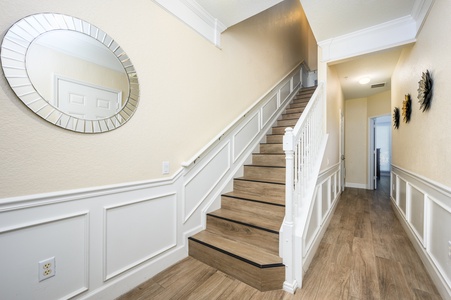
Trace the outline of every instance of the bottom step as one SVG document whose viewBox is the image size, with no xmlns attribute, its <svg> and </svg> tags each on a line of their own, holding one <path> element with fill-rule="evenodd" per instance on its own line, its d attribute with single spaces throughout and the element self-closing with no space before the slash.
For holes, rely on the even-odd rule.
<svg viewBox="0 0 451 300">
<path fill-rule="evenodd" d="M 268 265 L 264 265 L 254 264 L 250 261 L 218 248 L 195 238 L 191 237 L 189 240 L 189 255 L 223 272 L 228 274 L 249 285 L 261 291 L 266 291 L 278 289 L 282 289 L 285 276 L 285 266 L 281 263 L 276 263 Z"/>
</svg>

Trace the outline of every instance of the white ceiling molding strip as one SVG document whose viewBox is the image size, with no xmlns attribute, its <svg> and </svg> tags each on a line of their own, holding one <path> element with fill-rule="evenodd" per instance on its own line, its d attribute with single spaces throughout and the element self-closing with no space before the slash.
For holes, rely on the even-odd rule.
<svg viewBox="0 0 451 300">
<path fill-rule="evenodd" d="M 416 21 L 410 16 L 408 16 L 367 28 L 334 38 L 322 41 L 317 44 L 323 49 L 322 62 L 331 62 L 360 55 L 411 43 L 415 41 L 416 33 Z"/>
<path fill-rule="evenodd" d="M 417 35 L 420 30 L 426 18 L 426 17 L 430 10 L 435 0 L 416 0 L 413 7 L 411 14 L 413 18 L 416 22 L 417 28 Z"/>
<path fill-rule="evenodd" d="M 189 26 L 218 47 L 220 47 L 220 34 L 228 28 L 216 18 L 215 18 L 204 9 L 194 0 L 173 0 L 169 1 L 165 0 L 152 0 L 155 2 Z"/>
<path fill-rule="evenodd" d="M 412 10 L 411 15 L 393 20 L 337 37 L 319 42 L 318 45 L 322 48 L 323 52 L 322 62 L 332 62 L 364 54 L 407 44 L 411 43 L 416 41 L 416 37 L 421 27 L 425 20 L 427 15 L 435 0 L 416 0 Z"/>
</svg>

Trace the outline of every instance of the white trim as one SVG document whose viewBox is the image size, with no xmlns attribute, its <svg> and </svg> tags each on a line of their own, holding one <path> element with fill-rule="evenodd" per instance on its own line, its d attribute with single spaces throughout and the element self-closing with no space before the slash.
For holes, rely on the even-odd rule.
<svg viewBox="0 0 451 300">
<path fill-rule="evenodd" d="M 210 14 L 194 0 L 173 0 L 169 1 L 165 0 L 152 0 L 186 24 L 220 49 L 220 34 L 228 28 L 219 20 Z"/>
<path fill-rule="evenodd" d="M 173 178 L 165 179 L 160 179 L 125 183 L 88 188 L 70 190 L 46 193 L 14 197 L 0 199 L 0 212 L 4 212 L 12 210 L 22 209 L 71 201 L 79 201 L 107 195 L 117 194 L 132 191 L 155 188 L 163 186 L 172 185 L 176 182 L 182 173 L 181 169 L 171 177 Z"/>
<path fill-rule="evenodd" d="M 364 54 L 391 48 L 415 42 L 418 34 L 435 0 L 415 0 L 412 11 L 410 15 L 393 20 L 340 36 L 318 42 L 319 47 L 323 50 L 322 62 L 331 62 Z"/>
<path fill-rule="evenodd" d="M 337 37 L 319 42 L 318 44 L 323 50 L 322 62 L 331 62 L 360 55 L 390 48 L 411 43 L 415 41 L 416 33 L 416 22 L 412 17 L 408 16 L 394 20 Z"/>
<path fill-rule="evenodd" d="M 363 189 L 367 189 L 367 184 L 355 183 L 346 182 L 345 185 L 346 187 L 353 188 Z"/>
<path fill-rule="evenodd" d="M 422 27 L 426 18 L 426 17 L 430 10 L 435 0 L 415 0 L 415 1 L 411 14 L 413 18 L 414 18 L 416 22 L 417 34 L 418 34 Z"/>
<path fill-rule="evenodd" d="M 0 229 L 7 230 L 22 226 L 31 222 L 36 218 L 52 219 L 56 215 L 67 215 L 81 211 L 86 212 L 87 216 L 86 235 L 88 239 L 87 275 L 90 284 L 89 289 L 79 296 L 80 299 L 109 298 L 122 294 L 187 256 L 188 252 L 187 237 L 204 228 L 206 221 L 205 213 L 211 207 L 215 207 L 222 193 L 230 184 L 234 177 L 242 168 L 242 164 L 246 161 L 291 100 L 296 94 L 300 85 L 289 91 L 285 101 L 279 104 L 264 127 L 260 127 L 257 135 L 252 134 L 252 143 L 248 144 L 233 164 L 231 162 L 230 142 L 239 128 L 256 114 L 261 114 L 261 108 L 269 98 L 279 93 L 281 87 L 294 76 L 298 76 L 303 65 L 300 63 L 241 117 L 232 124 L 220 135 L 220 139 L 209 144 L 188 167 L 183 167 L 170 178 L 87 188 L 0 199 Z M 175 228 L 176 243 L 166 244 L 153 253 L 139 256 L 133 263 L 111 273 L 104 272 L 105 254 L 104 250 L 106 227 L 105 210 L 159 198 L 171 194 L 170 201 L 161 201 L 161 209 L 174 209 L 176 221 Z M 194 176 L 205 169 L 211 177 L 214 186 L 205 190 L 200 203 L 196 202 L 196 207 L 188 221 L 184 222 L 185 195 L 184 190 L 186 183 L 191 181 Z M 226 149 L 230 165 L 225 172 L 213 168 L 207 169 L 212 156 L 216 155 L 220 149 Z M 23 252 L 18 253 L 12 258 L 22 264 Z M 140 247 L 137 243 L 133 245 L 118 245 L 117 247 Z M 133 220 L 134 214 L 124 216 L 128 221 Z M 32 252 L 36 249 L 26 249 L 25 255 Z M 159 238 L 159 233 L 146 238 Z M 130 226 L 125 230 L 134 230 Z M 11 234 L 20 234 L 20 232 L 11 232 Z M 128 255 L 124 248 L 123 253 Z"/>
<path fill-rule="evenodd" d="M 441 261 L 435 257 L 432 247 L 431 235 L 433 228 L 433 218 L 431 210 L 432 205 L 436 205 L 441 208 L 451 216 L 451 188 L 399 167 L 392 165 L 392 184 L 396 180 L 396 199 L 391 194 L 391 203 L 398 218 L 408 235 L 411 241 L 442 297 L 445 299 L 451 298 L 451 279 L 445 274 L 445 270 L 449 265 L 448 260 L 441 258 Z M 424 195 L 423 230 L 423 239 L 419 235 L 415 227 L 411 222 L 411 213 L 412 207 L 411 188 L 414 188 Z M 406 215 L 399 205 L 401 201 L 400 196 L 400 192 L 401 180 L 406 187 L 406 199 L 404 199 L 406 204 Z M 436 223 L 441 221 L 434 220 Z"/>
</svg>

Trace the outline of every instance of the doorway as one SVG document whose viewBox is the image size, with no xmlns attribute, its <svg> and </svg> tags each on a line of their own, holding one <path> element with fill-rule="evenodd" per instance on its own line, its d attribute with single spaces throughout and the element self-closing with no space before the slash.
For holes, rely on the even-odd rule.
<svg viewBox="0 0 451 300">
<path fill-rule="evenodd" d="M 369 131 L 368 138 L 369 136 L 368 171 L 368 189 L 377 189 L 379 181 L 383 177 L 390 176 L 391 166 L 391 115 L 384 115 L 380 116 L 369 118 Z"/>
</svg>

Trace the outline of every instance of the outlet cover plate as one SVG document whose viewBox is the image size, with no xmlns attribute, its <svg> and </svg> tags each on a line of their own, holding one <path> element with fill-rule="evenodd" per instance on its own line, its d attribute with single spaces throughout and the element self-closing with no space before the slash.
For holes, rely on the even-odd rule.
<svg viewBox="0 0 451 300">
<path fill-rule="evenodd" d="M 55 257 L 52 257 L 47 259 L 43 260 L 38 263 L 38 273 L 39 281 L 43 281 L 44 280 L 52 277 L 56 275 L 56 270 Z"/>
</svg>

